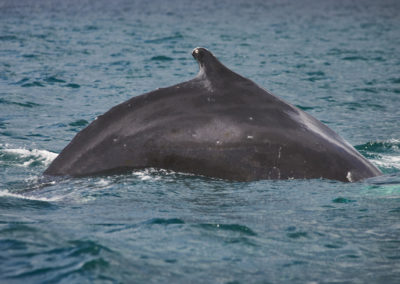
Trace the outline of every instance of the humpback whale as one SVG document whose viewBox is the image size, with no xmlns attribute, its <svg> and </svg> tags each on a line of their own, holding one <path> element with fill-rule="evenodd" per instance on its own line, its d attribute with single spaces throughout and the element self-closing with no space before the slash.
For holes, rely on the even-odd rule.
<svg viewBox="0 0 400 284">
<path fill-rule="evenodd" d="M 309 179 L 320 178 L 351 182 L 383 174 L 359 153 L 347 142 L 332 130 L 309 114 L 268 92 L 250 80 L 232 71 L 222 64 L 211 52 L 204 48 L 195 48 L 192 53 L 199 66 L 198 75 L 189 81 L 136 96 L 114 107 L 99 117 L 77 134 L 45 171 L 44 175 L 79 177 L 83 176 L 111 174 L 147 168 L 165 169 L 181 172 L 236 181 L 249 181 L 265 179 Z"/>
</svg>

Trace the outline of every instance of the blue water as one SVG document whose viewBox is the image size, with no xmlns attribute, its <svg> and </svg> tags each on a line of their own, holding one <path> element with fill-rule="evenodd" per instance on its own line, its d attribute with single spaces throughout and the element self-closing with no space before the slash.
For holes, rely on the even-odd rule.
<svg viewBox="0 0 400 284">
<path fill-rule="evenodd" d="M 0 0 L 0 283 L 390 283 L 400 283 L 400 1 L 391 1 L 210 1 L 86 1 Z M 264 181 L 239 183 L 150 169 L 117 176 L 69 179 L 51 182 L 42 180 L 41 173 L 80 129 L 113 106 L 142 93 L 191 79 L 199 70 L 190 53 L 197 45 L 210 49 L 225 65 L 313 115 L 340 134 L 383 171 L 384 176 L 352 184 L 323 180 Z"/>
</svg>

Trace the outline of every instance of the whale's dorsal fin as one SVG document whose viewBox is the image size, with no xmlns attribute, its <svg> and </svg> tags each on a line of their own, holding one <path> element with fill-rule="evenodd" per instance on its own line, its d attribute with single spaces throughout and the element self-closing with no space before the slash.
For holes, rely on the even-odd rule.
<svg viewBox="0 0 400 284">
<path fill-rule="evenodd" d="M 205 76 L 212 79 L 213 76 L 227 74 L 225 75 L 232 74 L 239 75 L 232 71 L 220 62 L 210 51 L 202 47 L 198 47 L 193 50 L 192 54 L 195 59 L 199 65 L 199 72 L 197 76 L 200 77 Z"/>
</svg>

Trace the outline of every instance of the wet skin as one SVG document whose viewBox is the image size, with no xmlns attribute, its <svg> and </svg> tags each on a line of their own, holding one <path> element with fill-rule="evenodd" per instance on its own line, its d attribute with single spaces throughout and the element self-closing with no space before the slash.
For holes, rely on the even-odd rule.
<svg viewBox="0 0 400 284">
<path fill-rule="evenodd" d="M 192 53 L 200 68 L 198 75 L 192 80 L 137 96 L 116 106 L 97 118 L 87 127 L 77 134 L 43 174 L 48 175 L 84 176 L 102 174 L 110 174 L 147 168 L 158 168 L 230 180 L 247 181 L 266 179 L 300 179 L 323 178 L 351 182 L 379 175 L 380 171 L 360 154 L 347 142 L 325 125 L 310 115 L 266 91 L 251 81 L 228 69 L 209 51 L 203 48 L 196 48 Z"/>
</svg>

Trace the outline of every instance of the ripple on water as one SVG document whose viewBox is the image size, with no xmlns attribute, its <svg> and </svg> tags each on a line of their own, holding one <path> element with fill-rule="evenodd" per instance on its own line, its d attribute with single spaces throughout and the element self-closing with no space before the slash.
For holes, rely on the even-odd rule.
<svg viewBox="0 0 400 284">
<path fill-rule="evenodd" d="M 367 87 L 363 88 L 354 88 L 353 91 L 357 91 L 362 92 L 375 94 L 379 93 L 379 92 L 378 88 L 374 87 Z"/>
<path fill-rule="evenodd" d="M 159 44 L 168 42 L 173 43 L 177 42 L 178 40 L 182 40 L 184 38 L 182 34 L 180 33 L 175 33 L 174 35 L 165 37 L 155 38 L 157 39 L 146 40 L 145 43 L 150 43 Z"/>
<path fill-rule="evenodd" d="M 390 78 L 389 81 L 391 83 L 396 84 L 400 84 L 400 78 Z"/>
<path fill-rule="evenodd" d="M 316 107 L 312 106 L 314 107 L 309 106 L 297 105 L 295 106 L 299 108 L 302 110 L 306 111 L 310 110 L 314 110 L 315 109 L 320 107 Z"/>
<path fill-rule="evenodd" d="M 86 126 L 89 122 L 83 119 L 78 119 L 80 120 L 77 120 L 73 122 L 69 123 L 69 126 L 78 127 Z"/>
<path fill-rule="evenodd" d="M 80 88 L 80 85 L 75 83 L 68 83 L 70 84 L 66 84 L 65 87 L 71 88 L 74 89 Z"/>
<path fill-rule="evenodd" d="M 333 203 L 341 203 L 345 204 L 348 203 L 352 203 L 356 202 L 356 200 L 348 199 L 343 197 L 339 197 L 332 200 Z"/>
<path fill-rule="evenodd" d="M 0 104 L 13 105 L 21 106 L 22 107 L 32 108 L 34 107 L 41 106 L 40 104 L 33 102 L 28 101 L 24 102 L 17 102 L 4 99 L 0 98 Z"/>
<path fill-rule="evenodd" d="M 30 59 L 30 58 L 34 59 L 32 58 L 38 58 L 39 56 L 35 54 L 26 54 L 22 55 L 22 57 Z"/>
<path fill-rule="evenodd" d="M 291 226 L 286 229 L 287 232 L 289 232 L 285 235 L 289 238 L 294 239 L 309 238 L 308 233 L 304 231 L 297 231 L 296 227 L 295 226 Z"/>
<path fill-rule="evenodd" d="M 118 260 L 118 254 L 105 246 L 91 240 L 62 241 L 62 236 L 60 240 L 53 244 L 53 246 L 58 245 L 54 248 L 49 247 L 43 240 L 36 242 L 27 242 L 19 244 L 19 247 L 14 246 L 12 251 L 8 252 L 13 255 L 13 259 L 19 262 L 20 265 L 26 262 L 27 257 L 33 261 L 30 265 L 25 265 L 13 273 L 6 273 L 3 277 L 16 280 L 28 279 L 31 281 L 40 281 L 44 276 L 51 283 L 73 279 L 79 275 L 97 275 L 98 279 L 113 279 L 103 274 L 108 274 L 111 266 L 110 260 Z M 34 232 L 33 236 L 43 234 L 46 232 Z M 30 253 L 20 253 L 21 250 L 30 251 Z"/>
<path fill-rule="evenodd" d="M 28 211 L 34 209 L 47 209 L 45 210 L 53 209 L 57 209 L 58 206 L 53 202 L 61 199 L 61 197 L 50 198 L 42 197 L 38 197 L 20 194 L 10 192 L 6 190 L 2 190 L 0 193 L 0 206 L 5 209 L 19 208 L 19 210 L 26 210 Z"/>
<path fill-rule="evenodd" d="M 171 61 L 174 59 L 172 58 L 167 56 L 161 55 L 157 56 L 155 56 L 150 59 L 153 61 Z"/>
<path fill-rule="evenodd" d="M 17 36 L 13 35 L 3 35 L 1 36 L 0 37 L 0 41 L 13 41 L 18 40 Z"/>
<path fill-rule="evenodd" d="M 33 87 L 44 87 L 44 84 L 38 81 L 34 81 L 32 82 L 23 84 L 20 86 L 26 88 Z"/>
<path fill-rule="evenodd" d="M 299 231 L 300 232 L 287 233 L 287 236 L 292 239 L 308 238 L 308 236 L 307 232 L 303 232 Z"/>
<path fill-rule="evenodd" d="M 51 76 L 44 79 L 45 82 L 46 80 L 46 82 L 51 84 L 52 83 L 66 83 L 66 81 L 62 79 L 58 78 L 55 76 Z"/>
<path fill-rule="evenodd" d="M 186 223 L 182 220 L 177 218 L 164 219 L 166 218 L 154 218 L 145 222 L 146 224 L 153 225 L 165 225 L 178 224 L 182 224 Z"/>
<path fill-rule="evenodd" d="M 109 64 L 112 66 L 127 66 L 131 65 L 131 62 L 126 60 L 117 60 L 119 61 L 115 61 Z"/>
<path fill-rule="evenodd" d="M 245 235 L 252 236 L 256 236 L 257 234 L 247 226 L 238 224 L 209 224 L 205 223 L 207 224 L 203 224 L 197 225 L 201 228 L 203 228 L 212 231 L 223 231 L 239 233 Z"/>
<path fill-rule="evenodd" d="M 365 61 L 369 60 L 365 57 L 361 56 L 356 56 L 356 55 L 354 56 L 346 56 L 342 58 L 342 60 L 349 61 L 357 61 L 357 60 L 361 61 Z"/>
</svg>

